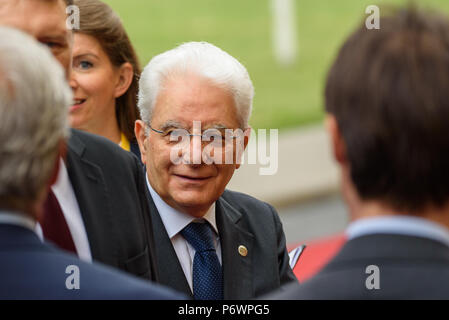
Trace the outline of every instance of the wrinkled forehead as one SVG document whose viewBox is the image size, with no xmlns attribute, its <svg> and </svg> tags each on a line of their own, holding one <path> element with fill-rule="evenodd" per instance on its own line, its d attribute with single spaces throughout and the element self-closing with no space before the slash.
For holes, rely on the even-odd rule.
<svg viewBox="0 0 449 320">
<path fill-rule="evenodd" d="M 67 18 L 65 1 L 61 0 L 0 0 L 0 24 L 17 28 L 37 38 L 65 36 L 70 32 L 66 27 L 66 22 Z"/>
</svg>

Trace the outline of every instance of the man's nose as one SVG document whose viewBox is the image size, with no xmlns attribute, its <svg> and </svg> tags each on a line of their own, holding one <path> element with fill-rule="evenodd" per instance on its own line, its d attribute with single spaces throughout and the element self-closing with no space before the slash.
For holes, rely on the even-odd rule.
<svg viewBox="0 0 449 320">
<path fill-rule="evenodd" d="M 190 164 L 192 164 L 197 165 L 202 164 L 202 136 L 198 134 L 199 135 L 195 135 L 191 136 L 190 147 Z"/>
</svg>

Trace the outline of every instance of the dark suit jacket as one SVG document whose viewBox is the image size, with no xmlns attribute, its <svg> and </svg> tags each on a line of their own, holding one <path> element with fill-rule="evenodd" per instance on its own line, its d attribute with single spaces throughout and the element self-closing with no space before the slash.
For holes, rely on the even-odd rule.
<svg viewBox="0 0 449 320">
<path fill-rule="evenodd" d="M 270 205 L 243 194 L 226 190 L 216 203 L 216 220 L 219 233 L 222 252 L 222 260 L 224 280 L 224 299 L 250 299 L 276 288 L 290 281 L 297 281 L 289 265 L 289 260 L 285 244 L 285 238 L 280 220 L 275 210 Z M 157 264 L 158 268 L 159 282 L 191 296 L 191 291 L 178 259 L 156 207 L 150 195 L 150 204 L 154 230 Z M 240 245 L 247 247 L 248 253 L 246 257 L 241 256 L 237 250 Z"/>
<path fill-rule="evenodd" d="M 449 247 L 442 243 L 425 238 L 401 235 L 385 234 L 376 234 L 355 238 L 347 242 L 337 256 L 320 272 L 310 280 L 300 285 L 286 287 L 280 292 L 267 296 L 266 299 L 449 299 Z M 367 267 L 371 265 L 379 266 L 379 280 L 380 289 L 367 289 L 366 282 L 373 284 L 373 278 L 367 279 L 374 275 L 373 271 L 367 271 Z"/>
<path fill-rule="evenodd" d="M 133 142 L 131 143 L 130 144 L 130 152 L 132 152 L 140 161 L 141 159 L 141 155 L 139 147 L 137 142 Z"/>
<path fill-rule="evenodd" d="M 22 227 L 4 224 L 0 224 L 0 299 L 144 299 L 177 299 L 182 298 L 179 294 L 118 271 L 100 264 L 92 264 L 83 262 L 73 255 L 64 252 L 50 245 L 42 243 L 34 232 Z M 73 271 L 66 271 L 67 266 L 76 265 L 79 269 L 79 290 L 69 290 L 66 286 L 67 278 L 74 275 Z"/>
<path fill-rule="evenodd" d="M 157 280 L 154 262 L 152 234 L 146 183 L 141 162 L 131 153 L 123 150 L 115 144 L 104 138 L 73 129 L 68 143 L 67 162 L 67 170 L 80 208 L 88 239 L 93 259 L 146 279 Z"/>
</svg>

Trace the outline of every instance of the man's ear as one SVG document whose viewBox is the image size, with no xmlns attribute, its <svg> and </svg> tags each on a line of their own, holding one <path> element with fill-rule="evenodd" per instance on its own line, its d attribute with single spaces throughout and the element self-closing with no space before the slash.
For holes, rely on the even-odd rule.
<svg viewBox="0 0 449 320">
<path fill-rule="evenodd" d="M 343 165 L 347 164 L 346 146 L 336 119 L 332 114 L 326 114 L 325 121 L 325 127 L 330 139 L 332 151 L 333 151 L 333 155 L 335 159 L 339 164 Z"/>
<path fill-rule="evenodd" d="M 248 145 L 251 133 L 252 128 L 250 127 L 249 127 L 245 129 L 244 134 L 243 150 L 240 151 L 240 155 L 237 151 L 236 157 L 236 169 L 239 169 L 241 165 L 241 160 L 242 156 Z M 238 158 L 239 160 L 238 162 L 237 160 Z"/>
<path fill-rule="evenodd" d="M 145 125 L 144 121 L 138 119 L 135 123 L 135 134 L 139 147 L 141 155 L 141 159 L 142 163 L 146 164 L 146 143 L 145 143 L 147 138 L 145 132 Z"/>
<path fill-rule="evenodd" d="M 126 92 L 129 88 L 132 82 L 134 76 L 134 72 L 133 67 L 129 62 L 124 62 L 118 69 L 118 81 L 115 88 L 114 95 L 115 98 L 119 98 L 121 96 L 126 93 Z"/>
</svg>

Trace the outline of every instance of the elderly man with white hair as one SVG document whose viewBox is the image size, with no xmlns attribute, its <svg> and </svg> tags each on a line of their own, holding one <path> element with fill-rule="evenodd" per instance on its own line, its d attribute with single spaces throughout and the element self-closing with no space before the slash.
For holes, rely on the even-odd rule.
<svg viewBox="0 0 449 320">
<path fill-rule="evenodd" d="M 296 279 L 289 266 L 284 233 L 277 213 L 272 206 L 247 195 L 225 189 L 235 170 L 239 168 L 241 155 L 247 144 L 250 129 L 248 123 L 251 112 L 254 89 L 246 68 L 234 58 L 214 45 L 203 42 L 190 42 L 154 57 L 142 73 L 140 82 L 139 105 L 142 120 L 136 122 L 135 131 L 147 173 L 147 182 L 151 197 L 152 214 L 159 281 L 199 300 L 250 299 Z"/>
<path fill-rule="evenodd" d="M 48 49 L 20 31 L 5 27 L 0 27 L 0 262 L 0 299 L 172 299 L 180 297 L 167 290 L 108 267 L 83 262 L 74 255 L 67 253 L 41 241 L 35 231 L 36 223 L 44 213 L 42 208 L 51 185 L 57 176 L 60 163 L 59 158 L 64 152 L 65 141 L 69 134 L 68 115 L 68 108 L 72 100 L 71 90 L 66 81 L 63 69 L 53 57 Z"/>
</svg>

